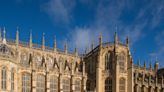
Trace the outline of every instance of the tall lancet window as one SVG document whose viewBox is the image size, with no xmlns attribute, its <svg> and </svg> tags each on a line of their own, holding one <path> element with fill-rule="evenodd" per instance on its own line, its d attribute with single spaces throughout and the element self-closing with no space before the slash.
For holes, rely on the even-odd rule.
<svg viewBox="0 0 164 92">
<path fill-rule="evenodd" d="M 22 92 L 31 92 L 31 75 L 28 73 L 23 73 L 22 78 Z"/>
<path fill-rule="evenodd" d="M 54 76 L 51 76 L 50 79 L 50 92 L 58 92 L 58 78 Z"/>
<path fill-rule="evenodd" d="M 62 80 L 63 92 L 70 92 L 70 79 L 69 78 L 65 78 Z"/>
<path fill-rule="evenodd" d="M 120 78 L 119 81 L 119 92 L 125 92 L 125 79 L 124 78 Z"/>
<path fill-rule="evenodd" d="M 37 92 L 45 92 L 45 79 L 44 75 L 38 75 L 37 78 L 36 91 Z"/>
<path fill-rule="evenodd" d="M 75 80 L 75 92 L 81 92 L 81 81 L 82 80 L 79 79 Z"/>
<path fill-rule="evenodd" d="M 7 84 L 7 72 L 6 67 L 3 67 L 1 73 L 2 73 L 1 76 L 1 86 L 2 90 L 6 90 L 7 86 L 6 82 Z"/>
<path fill-rule="evenodd" d="M 105 69 L 107 70 L 112 68 L 112 55 L 109 51 L 105 56 Z"/>
<path fill-rule="evenodd" d="M 14 90 L 14 77 L 15 79 L 14 74 L 14 69 L 12 69 L 11 74 L 11 91 L 13 92 Z"/>
<path fill-rule="evenodd" d="M 125 70 L 125 56 L 123 54 L 119 54 L 121 55 L 118 55 L 117 59 L 119 64 L 119 68 L 120 72 L 124 72 Z"/>
<path fill-rule="evenodd" d="M 105 81 L 105 92 L 112 92 L 112 79 L 111 78 L 107 78 Z"/>
</svg>

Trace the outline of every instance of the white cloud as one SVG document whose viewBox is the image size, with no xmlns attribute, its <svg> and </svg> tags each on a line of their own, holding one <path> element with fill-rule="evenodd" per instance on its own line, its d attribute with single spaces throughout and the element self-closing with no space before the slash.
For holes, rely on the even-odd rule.
<svg viewBox="0 0 164 92">
<path fill-rule="evenodd" d="M 47 11 L 48 14 L 54 22 L 67 23 L 69 23 L 71 18 L 71 12 L 73 8 L 75 3 L 74 4 L 74 0 L 70 1 L 60 0 L 49 0 L 49 2 L 48 2 L 43 6 L 46 13 Z"/>
</svg>

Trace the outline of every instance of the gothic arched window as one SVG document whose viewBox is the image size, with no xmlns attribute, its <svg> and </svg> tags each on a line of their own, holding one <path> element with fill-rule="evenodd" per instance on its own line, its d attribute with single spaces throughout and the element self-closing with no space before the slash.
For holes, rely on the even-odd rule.
<svg viewBox="0 0 164 92">
<path fill-rule="evenodd" d="M 69 78 L 65 78 L 62 80 L 63 92 L 70 92 L 70 79 Z"/>
<path fill-rule="evenodd" d="M 6 67 L 3 67 L 1 73 L 2 73 L 1 78 L 2 79 L 1 82 L 1 88 L 4 90 L 6 90 L 7 86 L 6 82 L 7 84 L 7 72 Z"/>
<path fill-rule="evenodd" d="M 11 90 L 14 91 L 14 77 L 15 79 L 14 74 L 14 70 L 12 68 L 11 75 Z"/>
<path fill-rule="evenodd" d="M 22 92 L 31 92 L 31 75 L 28 73 L 24 73 L 22 76 Z"/>
<path fill-rule="evenodd" d="M 51 76 L 50 79 L 50 92 L 58 92 L 58 78 L 54 76 Z"/>
<path fill-rule="evenodd" d="M 125 92 L 125 79 L 124 78 L 120 78 L 119 83 L 119 92 Z"/>
<path fill-rule="evenodd" d="M 38 75 L 37 78 L 36 88 L 36 92 L 45 92 L 45 79 L 44 75 Z"/>
<path fill-rule="evenodd" d="M 109 51 L 105 56 L 105 69 L 107 70 L 112 68 L 112 55 Z"/>
<path fill-rule="evenodd" d="M 112 79 L 111 78 L 107 78 L 105 81 L 105 92 L 112 92 Z"/>
<path fill-rule="evenodd" d="M 118 59 L 117 57 L 118 60 L 120 73 L 121 72 L 125 71 L 125 56 L 122 54 L 118 55 Z"/>
<path fill-rule="evenodd" d="M 81 80 L 77 79 L 76 81 L 75 79 L 75 92 L 81 92 Z"/>
</svg>

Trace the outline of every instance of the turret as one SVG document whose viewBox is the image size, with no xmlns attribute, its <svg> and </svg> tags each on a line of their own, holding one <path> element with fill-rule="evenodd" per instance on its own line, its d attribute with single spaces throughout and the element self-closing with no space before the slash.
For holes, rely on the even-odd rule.
<svg viewBox="0 0 164 92">
<path fill-rule="evenodd" d="M 31 49 L 33 47 L 32 38 L 32 29 L 30 32 L 30 40 L 29 45 Z"/>
<path fill-rule="evenodd" d="M 42 50 L 45 50 L 45 40 L 44 36 L 45 34 L 43 32 L 42 41 Z"/>
<path fill-rule="evenodd" d="M 18 48 L 19 44 L 19 33 L 18 28 L 17 26 L 16 37 L 16 45 Z"/>
</svg>

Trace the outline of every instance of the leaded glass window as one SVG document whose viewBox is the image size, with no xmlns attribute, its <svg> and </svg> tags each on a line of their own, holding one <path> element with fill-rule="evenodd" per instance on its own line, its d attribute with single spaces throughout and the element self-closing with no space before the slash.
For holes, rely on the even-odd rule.
<svg viewBox="0 0 164 92">
<path fill-rule="evenodd" d="M 12 69 L 11 74 L 11 91 L 14 91 L 14 71 Z"/>
<path fill-rule="evenodd" d="M 112 79 L 111 78 L 107 78 L 105 81 L 105 92 L 112 92 Z"/>
<path fill-rule="evenodd" d="M 111 53 L 108 52 L 105 56 L 105 69 L 107 70 L 112 68 L 112 57 Z"/>
<path fill-rule="evenodd" d="M 77 79 L 79 80 L 75 80 L 75 92 L 81 92 L 81 80 Z"/>
<path fill-rule="evenodd" d="M 122 55 L 119 55 L 117 59 L 118 59 L 119 64 L 119 68 L 120 72 L 126 71 L 125 70 L 125 59 L 124 55 L 120 54 Z"/>
<path fill-rule="evenodd" d="M 58 78 L 54 76 L 51 76 L 50 81 L 50 92 L 58 92 Z"/>
<path fill-rule="evenodd" d="M 31 75 L 28 73 L 24 73 L 22 76 L 22 92 L 31 92 Z"/>
<path fill-rule="evenodd" d="M 70 92 L 70 79 L 68 78 L 66 78 L 62 80 L 63 90 L 63 92 Z"/>
<path fill-rule="evenodd" d="M 125 79 L 124 78 L 120 78 L 119 83 L 119 92 L 125 92 Z"/>
<path fill-rule="evenodd" d="M 1 78 L 2 79 L 1 82 L 1 86 L 2 90 L 6 90 L 7 86 L 6 82 L 7 84 L 7 71 L 5 67 L 3 67 L 1 73 L 2 73 Z"/>
<path fill-rule="evenodd" d="M 37 92 L 45 92 L 45 77 L 42 75 L 38 75 L 37 78 L 36 91 Z"/>
</svg>

